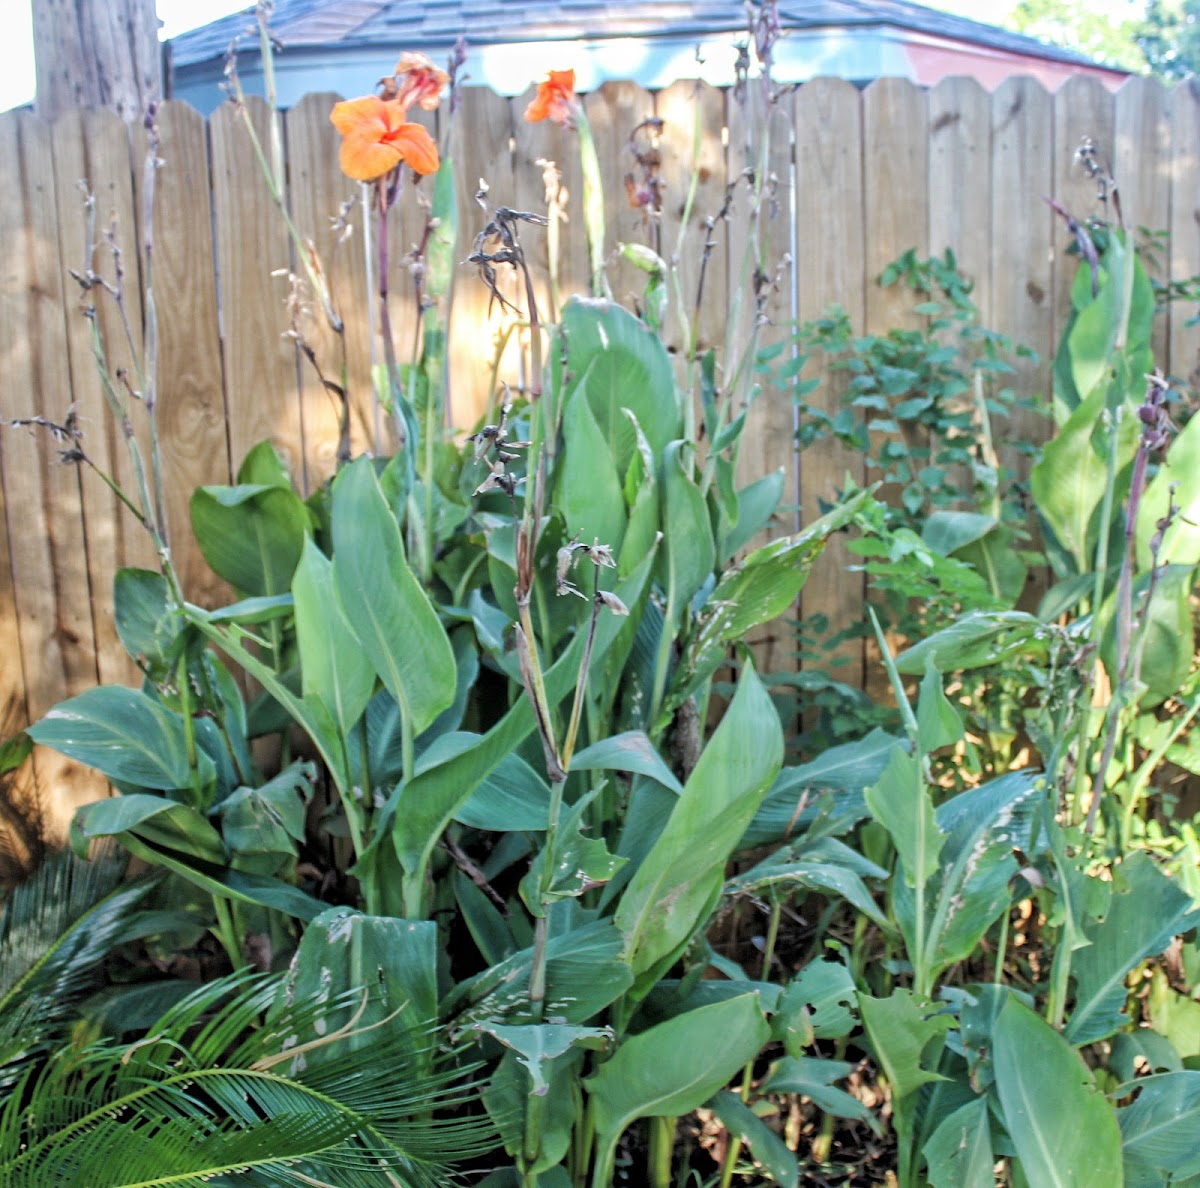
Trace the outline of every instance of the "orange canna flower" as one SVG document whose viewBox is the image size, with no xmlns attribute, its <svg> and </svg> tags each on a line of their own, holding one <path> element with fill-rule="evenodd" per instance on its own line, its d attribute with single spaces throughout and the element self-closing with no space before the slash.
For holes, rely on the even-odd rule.
<svg viewBox="0 0 1200 1188">
<path fill-rule="evenodd" d="M 437 147 L 427 131 L 420 124 L 405 122 L 406 109 L 396 102 L 388 102 L 375 95 L 337 103 L 331 113 L 331 120 L 343 137 L 339 159 L 342 170 L 350 177 L 362 181 L 372 181 L 385 175 L 402 163 L 408 163 L 416 173 L 429 174 L 437 171 L 440 164 Z"/>
<path fill-rule="evenodd" d="M 530 122 L 539 122 L 548 118 L 560 124 L 567 124 L 578 110 L 579 105 L 575 92 L 575 74 L 573 69 L 561 71 L 549 70 L 548 78 L 539 85 L 537 94 L 524 113 L 524 118 Z"/>
<path fill-rule="evenodd" d="M 418 52 L 406 52 L 401 54 L 394 71 L 397 88 L 396 99 L 405 111 L 415 103 L 425 110 L 432 112 L 438 105 L 441 92 L 449 81 L 449 74 L 434 65 L 426 55 Z"/>
</svg>

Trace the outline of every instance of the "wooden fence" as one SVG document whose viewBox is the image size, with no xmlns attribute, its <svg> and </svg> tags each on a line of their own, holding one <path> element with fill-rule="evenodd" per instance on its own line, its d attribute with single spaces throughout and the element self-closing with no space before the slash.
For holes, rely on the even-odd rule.
<svg viewBox="0 0 1200 1188">
<path fill-rule="evenodd" d="M 772 120 L 778 207 L 767 229 L 774 258 L 790 255 L 771 312 L 777 320 L 812 317 L 838 302 L 866 332 L 885 331 L 905 315 L 897 296 L 874 283 L 883 266 L 908 247 L 928 254 L 951 246 L 971 278 L 984 323 L 1038 350 L 1044 362 L 1017 377 L 1026 393 L 1043 393 L 1075 265 L 1044 198 L 1051 194 L 1075 211 L 1095 210 L 1094 187 L 1073 164 L 1073 151 L 1086 134 L 1112 159 L 1129 223 L 1167 232 L 1162 264 L 1172 278 L 1200 274 L 1200 91 L 1131 78 L 1115 97 L 1094 80 L 1075 78 L 1054 95 L 1020 77 L 989 94 L 971 80 L 951 79 L 928 91 L 888 78 L 860 90 L 840 80 L 817 79 L 783 96 Z M 190 540 L 186 503 L 197 484 L 228 482 L 251 445 L 270 437 L 308 489 L 332 473 L 336 447 L 336 411 L 287 338 L 286 271 L 295 262 L 239 114 L 228 107 L 206 121 L 186 105 L 167 103 L 162 111 L 152 267 L 159 325 L 159 410 L 174 553 L 189 597 L 206 604 L 226 596 Z M 0 418 L 63 418 L 74 405 L 94 463 L 129 481 L 120 435 L 106 414 L 72 270 L 84 268 L 85 234 L 79 178 L 95 192 L 100 239 L 113 218 L 125 253 L 127 303 L 134 349 L 140 349 L 144 264 L 137 251 L 143 149 L 112 114 L 80 110 L 50 126 L 27 111 L 0 116 L 0 157 L 10 163 L 0 189 L 0 355 L 4 366 Z M 61 700 L 100 682 L 136 680 L 114 630 L 110 586 L 117 566 L 154 563 L 144 535 L 93 472 L 62 464 L 48 436 L 6 428 L 0 436 L 4 512 L 0 525 L 0 735 L 8 736 Z M 627 204 L 622 178 L 636 171 L 629 148 L 630 130 L 651 115 L 661 118 L 662 244 L 674 245 L 691 171 L 695 104 L 703 111 L 699 187 L 680 262 L 693 284 L 709 215 L 747 162 L 741 109 L 727 93 L 682 83 L 657 93 L 612 83 L 585 99 L 607 185 L 609 244 L 645 238 L 642 214 Z M 348 199 L 353 222 L 362 208 L 339 169 L 328 95 L 309 95 L 282 121 L 288 204 L 296 224 L 333 266 L 333 285 L 344 316 L 356 451 L 379 444 L 379 424 L 369 393 L 372 352 L 367 263 L 360 230 L 336 252 L 333 217 Z M 562 250 L 562 291 L 579 291 L 587 273 L 574 134 L 520 119 L 525 103 L 470 89 L 464 95 L 457 151 L 461 258 L 481 220 L 473 194 L 484 177 L 496 202 L 526 210 L 544 210 L 543 159 L 559 163 L 569 195 Z M 863 477 L 858 459 L 829 448 L 795 456 L 790 402 L 762 402 L 745 447 L 747 477 L 783 465 L 803 518 L 850 473 Z M 452 406 L 458 423 L 467 423 L 488 397 L 488 361 L 502 317 L 466 268 L 457 277 L 450 337 Z M 825 612 L 835 629 L 861 616 L 862 590 L 836 543 L 804 592 L 804 613 Z M 747 230 L 744 204 L 738 205 L 710 260 L 701 329 L 710 341 L 724 329 L 730 280 Z M 1197 371 L 1200 334 L 1181 314 L 1159 322 L 1159 359 L 1177 375 Z M 50 756 L 39 756 L 38 778 L 65 807 L 94 793 L 86 778 Z M 413 306 L 400 259 L 393 277 L 401 345 L 413 334 Z M 393 244 L 410 245 L 423 219 L 410 193 L 394 216 Z M 107 307 L 100 318 L 117 367 L 130 362 L 120 319 Z M 618 263 L 611 273 L 619 299 L 640 291 L 639 275 Z M 545 233 L 531 229 L 525 237 L 544 289 Z M 1023 415 L 1006 432 L 1036 439 L 1045 423 Z M 769 649 L 768 664 L 789 667 L 791 647 L 782 639 Z M 314 320 L 305 323 L 319 351 L 329 347 L 328 333 Z M 862 681 L 863 655 L 855 651 L 841 676 Z M 254 104 L 253 118 L 266 136 L 266 110 Z M 112 259 L 100 252 L 96 266 L 112 277 Z"/>
</svg>

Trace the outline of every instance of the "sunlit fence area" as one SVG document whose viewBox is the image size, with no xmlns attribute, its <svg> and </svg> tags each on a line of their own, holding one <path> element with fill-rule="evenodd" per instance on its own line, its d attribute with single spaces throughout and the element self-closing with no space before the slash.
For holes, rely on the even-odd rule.
<svg viewBox="0 0 1200 1188">
<path fill-rule="evenodd" d="M 116 286 L 111 240 L 119 246 L 126 326 L 112 301 L 102 311 L 106 340 L 141 352 L 147 274 L 152 271 L 158 330 L 158 416 L 174 559 L 188 598 L 210 606 L 225 595 L 192 542 L 187 501 L 196 485 L 231 482 L 244 455 L 263 438 L 272 440 L 305 490 L 319 487 L 335 470 L 339 407 L 289 332 L 297 329 L 319 357 L 334 345 L 320 318 L 289 304 L 288 270 L 302 271 L 239 114 L 226 108 L 207 121 L 187 106 L 168 102 L 158 115 L 161 144 L 152 245 L 142 243 L 143 136 L 106 112 L 78 111 L 51 126 L 26 111 L 0 116 L 0 156 L 9 164 L 0 188 L 0 349 L 4 421 L 80 422 L 89 465 L 63 464 L 60 445 L 44 427 L 2 430 L 3 515 L 0 519 L 0 736 L 9 736 L 59 702 L 97 683 L 139 679 L 115 631 L 111 590 L 118 566 L 155 564 L 146 535 L 96 472 L 131 481 L 118 426 L 109 418 L 93 357 L 93 328 L 76 301 L 89 267 Z M 881 333 L 913 314 L 876 278 L 901 251 L 955 252 L 985 324 L 1036 350 L 1042 361 L 1021 363 L 1014 385 L 1028 396 L 1044 395 L 1076 265 L 1047 196 L 1080 213 L 1098 209 L 1094 183 L 1072 164 L 1074 149 L 1086 135 L 1111 162 L 1126 223 L 1158 234 L 1158 274 L 1164 280 L 1200 274 L 1200 91 L 1133 78 L 1115 95 L 1083 77 L 1051 95 L 1029 79 L 1012 79 L 991 95 L 971 80 L 952 79 L 929 91 L 890 78 L 859 88 L 823 78 L 781 95 L 774 116 L 767 343 L 837 303 L 863 333 Z M 585 100 L 606 186 L 608 243 L 649 242 L 667 259 L 677 254 L 691 293 L 704 267 L 699 346 L 723 333 L 748 220 L 746 132 L 734 94 L 681 82 L 658 93 L 611 83 Z M 392 448 L 371 388 L 379 341 L 370 321 L 372 211 L 340 171 L 330 95 L 310 95 L 284 115 L 282 137 L 290 217 L 323 258 L 346 331 L 335 359 L 321 357 L 326 379 L 348 390 L 353 452 Z M 555 126 L 522 121 L 525 102 L 469 88 L 457 123 L 458 257 L 464 260 L 483 217 L 474 197 L 482 178 L 494 204 L 544 214 L 547 163 L 556 163 L 567 191 L 558 276 L 550 283 L 545 230 L 530 225 L 523 238 L 545 300 L 587 288 L 587 262 L 577 138 Z M 489 403 L 496 381 L 522 381 L 494 361 L 507 335 L 524 332 L 464 265 L 457 272 L 450 324 L 449 406 L 455 425 L 469 427 Z M 782 467 L 805 520 L 851 476 L 863 481 L 861 456 L 830 448 L 797 453 L 790 395 L 772 388 L 756 406 L 741 455 L 746 479 Z M 396 343 L 402 358 L 411 353 L 416 311 L 407 250 L 426 225 L 419 192 L 409 191 L 390 214 Z M 862 618 L 862 582 L 835 541 L 804 589 L 802 612 L 826 615 L 834 628 Z M 1187 377 L 1200 368 L 1200 331 L 1183 311 L 1159 319 L 1156 356 L 1165 370 Z M 615 297 L 627 303 L 643 290 L 644 276 L 619 261 L 609 271 Z M 1024 410 L 1001 429 L 1006 439 L 1041 440 L 1050 423 Z M 655 220 L 628 197 L 651 177 L 662 184 L 662 210 Z M 765 646 L 770 670 L 794 666 L 792 641 L 782 637 Z M 690 226 L 679 226 L 694 169 L 698 165 Z M 841 679 L 862 682 L 864 659 L 852 657 Z M 90 227 L 80 179 L 95 197 Z M 76 770 L 55 769 L 56 779 L 90 779 Z M 269 146 L 266 108 L 253 109 Z M 732 194 L 728 218 L 713 220 Z"/>
</svg>

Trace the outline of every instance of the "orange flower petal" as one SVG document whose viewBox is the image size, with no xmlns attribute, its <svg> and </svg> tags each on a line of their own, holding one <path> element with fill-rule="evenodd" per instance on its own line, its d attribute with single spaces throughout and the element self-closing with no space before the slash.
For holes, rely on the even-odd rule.
<svg viewBox="0 0 1200 1188">
<path fill-rule="evenodd" d="M 539 85 L 537 94 L 526 110 L 524 117 L 528 122 L 539 122 L 548 118 L 562 124 L 570 120 L 579 103 L 575 95 L 575 73 L 573 69 L 561 71 L 550 70 L 547 79 Z"/>
<path fill-rule="evenodd" d="M 361 98 L 338 102 L 332 110 L 330 118 L 337 130 L 344 135 L 348 135 L 371 122 L 378 122 L 382 127 L 386 127 L 386 104 L 377 96 L 367 96 Z"/>
<path fill-rule="evenodd" d="M 371 181 L 383 176 L 403 162 L 408 162 L 416 172 L 424 174 L 435 172 L 440 164 L 436 145 L 423 126 L 405 121 L 405 109 L 400 104 L 370 96 L 338 103 L 331 112 L 331 120 L 344 137 L 339 156 L 341 168 L 349 177 L 362 181 Z"/>
<path fill-rule="evenodd" d="M 418 174 L 430 174 L 436 172 L 441 166 L 437 147 L 429 133 L 423 126 L 415 123 L 404 123 L 388 137 L 388 142 L 396 147 L 402 159 Z"/>
<path fill-rule="evenodd" d="M 377 138 L 352 135 L 346 137 L 341 146 L 339 160 L 342 171 L 350 178 L 366 182 L 372 181 L 387 174 L 401 162 L 402 156 L 396 147 Z"/>
</svg>

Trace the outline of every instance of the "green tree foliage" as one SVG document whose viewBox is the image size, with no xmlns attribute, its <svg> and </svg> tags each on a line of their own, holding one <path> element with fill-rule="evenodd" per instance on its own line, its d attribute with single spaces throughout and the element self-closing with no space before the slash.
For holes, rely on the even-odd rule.
<svg viewBox="0 0 1200 1188">
<path fill-rule="evenodd" d="M 1151 0 L 1147 8 L 1145 21 L 1137 37 L 1137 42 L 1151 70 L 1164 79 L 1175 80 L 1200 75 L 1200 0 Z"/>
<path fill-rule="evenodd" d="M 1111 11 L 1082 0 L 1020 0 L 1005 21 L 1010 29 L 1052 44 L 1077 51 L 1108 65 L 1138 72 L 1146 70 L 1146 57 L 1138 45 L 1143 23 L 1137 17 L 1136 9 L 1130 6 L 1124 19 L 1115 19 Z M 1160 0 L 1154 0 L 1151 7 L 1162 7 Z M 1184 4 L 1195 4 L 1197 0 L 1183 0 Z M 1172 0 L 1167 0 L 1167 6 L 1172 6 Z"/>
</svg>

